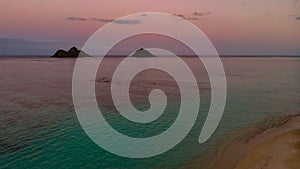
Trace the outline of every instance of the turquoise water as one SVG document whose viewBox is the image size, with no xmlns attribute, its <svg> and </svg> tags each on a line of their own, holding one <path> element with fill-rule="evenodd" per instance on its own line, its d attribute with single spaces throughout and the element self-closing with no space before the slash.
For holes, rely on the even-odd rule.
<svg viewBox="0 0 300 169">
<path fill-rule="evenodd" d="M 267 127 L 282 116 L 299 113 L 300 97 L 299 81 L 300 59 L 296 58 L 226 58 L 222 59 L 227 76 L 228 92 L 226 107 L 221 123 L 212 137 L 204 144 L 198 144 L 198 138 L 210 104 L 210 93 L 208 80 L 195 58 L 189 58 L 183 59 L 189 64 L 199 80 L 201 99 L 201 106 L 198 118 L 192 130 L 182 142 L 166 153 L 151 158 L 141 159 L 134 159 L 119 157 L 100 148 L 85 134 L 78 121 L 72 103 L 71 84 L 74 59 L 52 59 L 48 58 L 38 59 L 5 59 L 0 60 L 0 153 L 0 168 L 189 168 L 207 168 L 213 160 L 217 159 L 221 148 L 227 144 L 231 144 L 232 139 L 226 139 L 233 137 L 244 138 L 244 135 L 234 135 L 237 131 L 254 125 L 258 127 Z M 160 75 L 156 72 L 145 72 L 133 85 L 133 101 L 138 109 L 146 109 L 150 106 L 147 101 L 147 90 L 161 85 L 169 96 L 167 108 L 161 118 L 147 125 L 135 124 L 124 119 L 112 108 L 107 97 L 109 83 L 96 83 L 96 92 L 100 108 L 105 111 L 104 115 L 113 128 L 125 134 L 136 137 L 146 137 L 158 134 L 166 129 L 173 123 L 177 116 L 180 101 L 176 92 L 176 84 L 170 82 L 165 74 Z M 107 61 L 107 67 L 118 62 L 118 58 L 114 58 Z M 107 77 L 110 72 L 103 72 Z M 115 141 L 112 137 L 111 144 Z"/>
</svg>

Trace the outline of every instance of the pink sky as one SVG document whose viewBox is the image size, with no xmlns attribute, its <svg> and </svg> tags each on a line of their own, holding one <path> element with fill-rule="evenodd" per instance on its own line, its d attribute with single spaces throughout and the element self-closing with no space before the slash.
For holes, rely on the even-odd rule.
<svg viewBox="0 0 300 169">
<path fill-rule="evenodd" d="M 57 0 L 28 0 L 24 1 L 14 0 L 1 0 L 0 5 L 0 38 L 6 38 L 0 42 L 4 46 L 8 38 L 12 40 L 10 46 L 13 46 L 13 40 L 17 39 L 21 39 L 25 41 L 32 41 L 62 43 L 62 47 L 66 47 L 74 44 L 79 46 L 83 44 L 89 36 L 106 23 L 93 20 L 91 18 L 106 19 L 114 19 L 137 12 L 160 12 L 183 15 L 187 18 L 193 17 L 197 17 L 197 20 L 189 20 L 194 24 L 200 28 L 211 40 L 215 45 L 220 54 L 300 54 L 300 20 L 296 18 L 300 17 L 299 7 L 300 1 L 296 0 L 213 0 L 191 0 L 187 1 L 179 0 L 166 0 L 162 1 L 146 0 Z M 23 53 L 49 54 L 50 50 L 39 51 L 21 46 L 18 44 L 15 48 L 16 53 Z M 0 48 L 0 53 L 5 54 L 10 53 L 7 48 Z M 201 16 L 194 16 L 194 12 L 206 14 Z"/>
</svg>

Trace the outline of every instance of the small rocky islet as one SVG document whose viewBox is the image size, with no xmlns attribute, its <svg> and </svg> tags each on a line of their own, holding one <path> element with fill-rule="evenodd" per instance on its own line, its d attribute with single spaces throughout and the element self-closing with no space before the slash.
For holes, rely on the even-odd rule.
<svg viewBox="0 0 300 169">
<path fill-rule="evenodd" d="M 154 55 L 147 50 L 143 49 L 145 48 L 141 48 L 139 49 L 132 55 L 130 56 L 133 57 L 138 57 L 142 58 L 147 57 L 156 57 Z"/>
</svg>

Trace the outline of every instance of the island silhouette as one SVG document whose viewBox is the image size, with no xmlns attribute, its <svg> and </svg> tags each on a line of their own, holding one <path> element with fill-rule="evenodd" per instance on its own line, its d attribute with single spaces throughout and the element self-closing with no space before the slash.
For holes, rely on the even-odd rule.
<svg viewBox="0 0 300 169">
<path fill-rule="evenodd" d="M 145 48 L 141 48 L 139 49 L 132 55 L 130 56 L 133 57 L 156 57 L 154 55 L 147 50 L 143 49 Z"/>
<path fill-rule="evenodd" d="M 83 51 L 81 50 L 79 50 L 75 47 L 70 48 L 68 51 L 66 51 L 62 49 L 57 50 L 53 56 L 50 57 L 57 58 L 77 58 L 81 52 L 81 56 L 85 57 L 89 57 L 89 55 Z"/>
<path fill-rule="evenodd" d="M 50 57 L 57 58 L 77 58 L 80 54 L 80 57 L 90 57 L 90 55 L 89 55 L 85 52 L 76 48 L 77 47 L 73 47 L 68 50 L 68 51 L 61 49 L 57 50 L 54 55 L 53 55 Z M 138 57 L 142 58 L 149 57 L 155 57 L 154 55 L 147 50 L 143 49 L 145 48 L 141 48 L 137 50 L 129 57 Z"/>
</svg>

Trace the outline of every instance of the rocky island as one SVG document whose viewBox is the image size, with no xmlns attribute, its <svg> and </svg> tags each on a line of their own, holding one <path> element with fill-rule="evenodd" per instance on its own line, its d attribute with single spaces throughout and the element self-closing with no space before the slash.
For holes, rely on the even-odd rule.
<svg viewBox="0 0 300 169">
<path fill-rule="evenodd" d="M 50 57 L 57 58 L 77 58 L 81 52 L 81 56 L 86 57 L 90 56 L 89 55 L 83 51 L 79 50 L 75 47 L 70 48 L 68 51 L 66 51 L 62 49 L 58 49 L 60 50 L 56 51 L 54 55 Z"/>
<path fill-rule="evenodd" d="M 83 51 L 76 48 L 77 47 L 73 47 L 66 51 L 62 49 L 57 50 L 54 55 L 50 56 L 53 58 L 77 58 L 79 55 L 79 53 L 81 57 L 90 57 L 90 55 L 89 55 Z M 143 48 L 139 48 L 135 53 L 130 56 L 133 57 L 137 57 L 141 58 L 150 57 L 156 57 L 153 54 Z"/>
<path fill-rule="evenodd" d="M 156 57 L 148 51 L 143 48 L 138 49 L 133 55 L 130 56 L 133 57 L 141 57 L 139 58 L 148 57 Z"/>
</svg>

